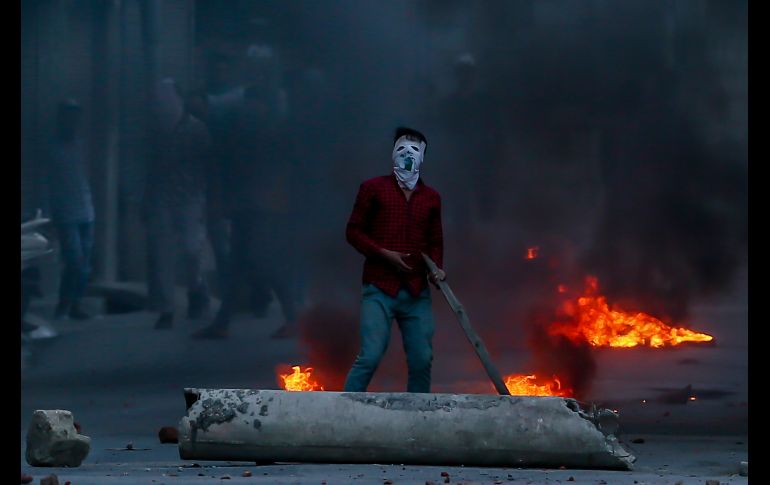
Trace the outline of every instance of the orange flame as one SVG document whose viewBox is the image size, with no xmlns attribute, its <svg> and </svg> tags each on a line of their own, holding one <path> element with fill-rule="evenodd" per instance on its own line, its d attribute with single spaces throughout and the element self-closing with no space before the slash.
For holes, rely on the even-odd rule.
<svg viewBox="0 0 770 485">
<path fill-rule="evenodd" d="M 278 374 L 283 382 L 283 388 L 287 391 L 324 391 L 323 387 L 313 380 L 311 380 L 312 367 L 307 367 L 303 372 L 300 366 L 292 366 L 293 373 L 289 374 Z"/>
<path fill-rule="evenodd" d="M 562 284 L 559 284 L 557 287 L 557 291 L 560 293 L 566 293 L 568 290 L 567 286 Z"/>
<path fill-rule="evenodd" d="M 568 397 L 572 394 L 570 390 L 561 388 L 561 383 L 557 376 L 553 375 L 552 380 L 538 385 L 538 382 L 543 380 L 537 378 L 534 374 L 529 375 L 519 374 L 512 374 L 505 377 L 504 382 L 511 395 L 518 396 L 559 396 Z"/>
<path fill-rule="evenodd" d="M 708 342 L 713 340 L 713 336 L 681 328 L 670 327 L 656 318 L 644 313 L 629 313 L 618 310 L 610 310 L 604 296 L 598 295 L 598 278 L 588 277 L 586 281 L 586 289 L 583 297 L 578 298 L 576 306 L 573 302 L 567 302 L 563 309 L 575 321 L 567 323 L 553 323 L 548 330 L 551 335 L 563 335 L 574 341 L 587 341 L 591 346 L 604 347 L 626 347 L 647 346 L 655 348 L 678 345 L 684 342 Z"/>
<path fill-rule="evenodd" d="M 525 259 L 529 260 L 536 259 L 538 256 L 539 248 L 540 250 L 539 246 L 535 246 L 533 247 L 529 247 L 527 250 L 527 254 L 525 258 Z"/>
</svg>

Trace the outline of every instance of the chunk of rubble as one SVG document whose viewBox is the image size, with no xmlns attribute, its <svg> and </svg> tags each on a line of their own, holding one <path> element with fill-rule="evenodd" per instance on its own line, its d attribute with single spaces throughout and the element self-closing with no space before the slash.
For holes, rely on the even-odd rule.
<svg viewBox="0 0 770 485">
<path fill-rule="evenodd" d="M 90 449 L 91 438 L 78 433 L 75 427 L 72 412 L 65 410 L 37 410 L 33 414 L 28 430 L 27 437 L 26 460 L 31 466 L 42 467 L 78 467 L 89 453 Z"/>
<path fill-rule="evenodd" d="M 43 485 L 59 485 L 59 483 L 57 475 L 53 474 L 50 475 L 41 479 L 40 484 Z"/>
<path fill-rule="evenodd" d="M 175 444 L 178 443 L 178 432 L 177 428 L 169 426 L 165 426 L 160 429 L 158 433 L 159 439 L 161 444 L 171 443 Z"/>
<path fill-rule="evenodd" d="M 612 411 L 591 406 L 584 410 L 575 399 L 551 397 L 408 393 L 326 392 L 290 392 L 274 390 L 230 389 L 184 389 L 188 415 L 182 417 L 179 427 L 179 451 L 181 459 L 192 460 L 269 462 L 372 463 L 509 467 L 514 466 L 588 468 L 630 470 L 635 459 L 619 442 L 613 432 L 618 428 L 618 415 Z M 256 418 L 245 410 L 259 410 L 259 426 L 254 426 Z"/>
</svg>

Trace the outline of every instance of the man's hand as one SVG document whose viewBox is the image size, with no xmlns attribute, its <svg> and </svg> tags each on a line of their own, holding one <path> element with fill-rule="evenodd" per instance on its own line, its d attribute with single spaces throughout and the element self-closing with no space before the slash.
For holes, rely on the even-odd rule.
<svg viewBox="0 0 770 485">
<path fill-rule="evenodd" d="M 435 285 L 434 286 L 438 287 L 438 282 L 446 279 L 446 273 L 441 269 L 439 268 L 435 271 L 437 272 L 429 273 L 428 278 L 431 283 Z"/>
<path fill-rule="evenodd" d="M 403 258 L 411 256 L 410 254 L 393 251 L 381 248 L 380 253 L 386 260 L 392 264 L 398 269 L 402 271 L 411 271 L 413 268 L 407 265 Z"/>
</svg>

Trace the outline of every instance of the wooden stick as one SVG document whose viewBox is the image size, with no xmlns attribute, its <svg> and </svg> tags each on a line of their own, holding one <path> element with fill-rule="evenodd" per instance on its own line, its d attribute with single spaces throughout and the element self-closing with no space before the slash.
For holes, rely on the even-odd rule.
<svg viewBox="0 0 770 485">
<path fill-rule="evenodd" d="M 444 280 L 436 283 L 450 306 L 457 316 L 460 324 L 466 336 L 475 350 L 495 388 L 500 395 L 511 395 L 508 389 L 505 385 L 500 374 L 492 362 L 488 352 L 483 342 L 471 326 L 468 316 L 464 308 L 452 291 L 447 282 Z M 431 258 L 424 253 L 422 253 L 423 258 L 428 266 L 431 273 L 436 273 L 438 268 Z"/>
</svg>

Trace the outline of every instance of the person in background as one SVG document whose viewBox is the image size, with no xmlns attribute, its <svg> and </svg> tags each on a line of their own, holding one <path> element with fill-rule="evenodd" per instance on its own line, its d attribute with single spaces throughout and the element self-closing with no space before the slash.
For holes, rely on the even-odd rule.
<svg viewBox="0 0 770 485">
<path fill-rule="evenodd" d="M 167 79 L 158 84 L 155 102 L 155 129 L 151 152 L 145 196 L 145 216 L 147 224 L 149 271 L 148 289 L 150 308 L 160 313 L 155 325 L 155 329 L 167 329 L 173 326 L 175 306 L 175 286 L 178 261 L 182 263 L 188 298 L 187 318 L 200 319 L 207 315 L 210 301 L 207 287 L 202 271 L 202 261 L 205 239 L 205 221 L 206 164 L 210 147 L 210 136 L 205 124 L 191 114 L 190 109 L 194 97 L 184 100 L 179 89 L 172 79 Z"/>
<path fill-rule="evenodd" d="M 95 214 L 88 174 L 88 165 L 86 157 L 85 144 L 80 132 L 82 109 L 79 103 L 72 98 L 59 104 L 56 120 L 56 133 L 49 152 L 47 167 L 47 180 L 48 200 L 52 221 L 56 228 L 64 267 L 61 276 L 59 290 L 59 300 L 55 310 L 54 318 L 59 319 L 71 318 L 80 320 L 89 319 L 90 315 L 81 307 L 81 300 L 85 292 L 91 271 L 91 265 L 94 231 Z"/>
</svg>

